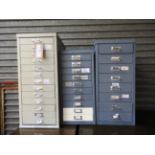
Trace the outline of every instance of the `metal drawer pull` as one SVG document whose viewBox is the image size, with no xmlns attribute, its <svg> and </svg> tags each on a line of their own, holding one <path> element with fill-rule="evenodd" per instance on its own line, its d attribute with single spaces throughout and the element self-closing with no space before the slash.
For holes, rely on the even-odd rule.
<svg viewBox="0 0 155 155">
<path fill-rule="evenodd" d="M 83 112 L 82 109 L 74 109 L 74 113 L 82 113 Z"/>
<path fill-rule="evenodd" d="M 35 106 L 34 110 L 39 111 L 43 110 L 42 109 L 42 107 L 40 106 L 36 108 Z"/>
<path fill-rule="evenodd" d="M 82 82 L 74 82 L 74 86 L 77 87 L 75 86 L 81 87 L 82 86 Z"/>
<path fill-rule="evenodd" d="M 43 100 L 42 99 L 38 99 L 37 101 L 36 99 L 36 104 L 42 104 L 43 102 Z"/>
<path fill-rule="evenodd" d="M 117 105 L 112 105 L 112 110 L 121 110 L 122 108 Z"/>
<path fill-rule="evenodd" d="M 118 56 L 112 56 L 111 59 L 112 62 L 120 62 L 121 60 L 122 59 Z"/>
<path fill-rule="evenodd" d="M 34 93 L 34 96 L 37 98 L 42 97 L 44 95 L 40 93 Z"/>
<path fill-rule="evenodd" d="M 122 47 L 120 46 L 111 46 L 111 51 L 113 51 L 120 52 L 122 49 Z"/>
<path fill-rule="evenodd" d="M 111 76 L 111 81 L 120 81 L 120 76 Z"/>
<path fill-rule="evenodd" d="M 78 96 L 74 96 L 74 100 L 81 100 L 82 98 L 79 94 Z"/>
<path fill-rule="evenodd" d="M 72 73 L 74 74 L 79 73 L 81 73 L 81 69 L 72 69 Z"/>
<path fill-rule="evenodd" d="M 81 106 L 81 102 L 74 102 L 74 105 L 77 107 Z"/>
<path fill-rule="evenodd" d="M 122 94 L 121 97 L 123 99 L 129 99 L 130 97 L 130 95 L 128 94 Z"/>
<path fill-rule="evenodd" d="M 42 79 L 35 79 L 34 83 L 39 84 L 41 84 L 43 82 Z"/>
<path fill-rule="evenodd" d="M 111 66 L 111 71 L 121 71 L 121 67 L 119 66 Z"/>
<path fill-rule="evenodd" d="M 81 55 L 72 55 L 71 58 L 71 60 L 81 60 Z"/>
<path fill-rule="evenodd" d="M 73 90 L 75 94 L 81 94 L 82 93 L 82 89 L 79 88 L 78 90 L 78 88 Z"/>
<path fill-rule="evenodd" d="M 38 124 L 42 124 L 43 122 L 43 120 L 41 119 L 37 119 L 36 122 Z"/>
<path fill-rule="evenodd" d="M 38 91 L 43 90 L 43 86 L 38 87 L 40 86 L 36 87 L 34 87 L 34 90 Z"/>
<path fill-rule="evenodd" d="M 118 113 L 115 114 L 111 117 L 115 120 L 120 119 L 120 114 Z"/>
<path fill-rule="evenodd" d="M 110 87 L 111 91 L 116 90 L 120 90 L 120 84 L 118 83 L 112 83 L 112 85 Z"/>
<path fill-rule="evenodd" d="M 34 113 L 34 116 L 39 117 L 44 117 L 44 113 Z"/>
<path fill-rule="evenodd" d="M 72 67 L 81 67 L 81 62 L 72 62 Z"/>
<path fill-rule="evenodd" d="M 83 117 L 81 116 L 74 116 L 74 120 L 83 120 Z"/>
<path fill-rule="evenodd" d="M 111 95 L 110 99 L 111 97 L 111 100 L 116 101 L 116 100 L 120 100 L 120 96 L 118 95 Z"/>
<path fill-rule="evenodd" d="M 88 75 L 73 75 L 72 78 L 74 80 L 88 80 Z"/>
<path fill-rule="evenodd" d="M 35 70 L 36 71 L 42 71 L 44 69 L 41 67 L 37 67 L 36 65 Z"/>
</svg>

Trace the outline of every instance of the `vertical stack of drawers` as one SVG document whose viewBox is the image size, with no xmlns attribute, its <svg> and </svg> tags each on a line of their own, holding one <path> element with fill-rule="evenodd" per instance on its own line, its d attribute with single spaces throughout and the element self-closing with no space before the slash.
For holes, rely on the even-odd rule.
<svg viewBox="0 0 155 155">
<path fill-rule="evenodd" d="M 98 41 L 95 43 L 96 59 L 96 104 L 97 120 L 97 124 L 118 125 L 134 125 L 135 121 L 135 45 L 133 41 L 131 40 L 112 40 L 114 41 L 107 40 L 105 41 L 101 40 L 103 41 Z"/>
<path fill-rule="evenodd" d="M 95 122 L 95 111 L 94 86 L 94 66 L 93 68 L 94 62 L 94 55 L 92 50 L 73 50 L 67 51 L 67 50 L 62 52 L 61 56 L 62 82 L 62 93 L 63 113 L 63 120 L 64 124 L 94 124 Z"/>
<path fill-rule="evenodd" d="M 18 65 L 19 91 L 20 113 L 20 127 L 29 127 L 42 128 L 59 127 L 59 122 L 58 89 L 58 77 L 57 54 L 57 37 L 55 33 L 43 33 L 39 34 L 17 34 L 18 60 Z M 39 42 L 43 44 L 44 58 L 42 59 L 37 59 L 34 55 L 34 43 Z"/>
</svg>

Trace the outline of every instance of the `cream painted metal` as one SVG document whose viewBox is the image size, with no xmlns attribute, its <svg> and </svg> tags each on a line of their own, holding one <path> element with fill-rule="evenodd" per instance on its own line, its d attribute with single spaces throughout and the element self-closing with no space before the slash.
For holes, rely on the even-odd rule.
<svg viewBox="0 0 155 155">
<path fill-rule="evenodd" d="M 19 98 L 20 120 L 20 127 L 29 128 L 59 128 L 59 109 L 58 86 L 58 64 L 57 51 L 58 53 L 57 46 L 57 37 L 56 33 L 38 33 L 36 34 L 17 34 L 17 39 L 18 61 L 18 71 L 19 93 Z M 36 51 L 35 50 L 35 44 L 39 42 L 43 45 L 43 51 L 44 55 L 43 58 L 39 58 L 39 59 L 34 56 Z"/>
</svg>

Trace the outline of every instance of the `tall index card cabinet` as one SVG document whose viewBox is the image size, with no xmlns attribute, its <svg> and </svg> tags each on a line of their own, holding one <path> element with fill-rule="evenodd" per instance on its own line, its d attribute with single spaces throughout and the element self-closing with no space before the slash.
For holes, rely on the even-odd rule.
<svg viewBox="0 0 155 155">
<path fill-rule="evenodd" d="M 103 40 L 95 42 L 96 62 L 96 108 L 97 120 L 97 124 L 110 125 L 135 125 L 135 44 L 133 40 L 115 40 Z"/>
<path fill-rule="evenodd" d="M 20 127 L 33 128 L 59 128 L 59 107 L 58 102 L 59 104 L 58 93 L 58 78 L 57 49 L 57 38 L 56 33 L 39 33 L 37 34 L 17 34 L 17 38 L 18 60 L 18 71 L 19 93 L 19 98 L 20 120 Z"/>
</svg>

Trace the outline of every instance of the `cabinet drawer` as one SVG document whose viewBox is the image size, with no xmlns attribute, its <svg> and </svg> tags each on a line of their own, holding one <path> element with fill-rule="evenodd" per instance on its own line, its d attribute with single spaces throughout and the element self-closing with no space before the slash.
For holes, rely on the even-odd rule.
<svg viewBox="0 0 155 155">
<path fill-rule="evenodd" d="M 97 46 L 99 53 L 132 53 L 133 51 L 133 44 L 127 43 L 120 43 L 122 44 L 118 43 L 113 43 L 115 44 L 100 44 Z"/>
<path fill-rule="evenodd" d="M 133 80 L 133 75 L 131 74 L 125 74 L 119 73 L 121 74 L 101 74 L 98 76 L 99 80 L 99 83 L 106 82 L 126 82 L 131 83 Z"/>
<path fill-rule="evenodd" d="M 76 94 L 74 95 L 79 94 L 93 94 L 93 89 L 91 88 L 64 88 L 63 90 L 63 94 Z"/>
<path fill-rule="evenodd" d="M 65 83 L 64 81 L 64 85 L 63 83 L 64 87 L 71 87 L 69 88 L 76 87 L 88 87 L 88 88 L 92 87 L 92 81 L 74 81 L 76 82 L 70 81 L 66 81 Z"/>
<path fill-rule="evenodd" d="M 63 101 L 63 107 L 67 108 L 71 108 L 72 107 L 73 108 L 78 107 L 79 109 L 79 107 L 83 108 L 86 107 L 90 107 L 94 106 L 95 101 L 93 100 L 89 100 L 85 101 Z"/>
<path fill-rule="evenodd" d="M 35 92 L 46 92 L 51 91 L 51 93 L 54 93 L 55 89 L 55 86 L 53 85 L 22 85 L 22 91 L 26 91 L 30 92 L 34 91 Z"/>
<path fill-rule="evenodd" d="M 75 114 L 71 115 L 63 115 L 63 121 L 72 121 L 76 122 L 81 121 L 93 121 L 94 119 L 93 120 L 93 115 L 90 115 L 78 114 L 75 115 Z"/>
<path fill-rule="evenodd" d="M 65 74 L 90 74 L 92 72 L 91 69 L 92 68 L 72 68 L 68 69 L 63 69 L 62 73 Z"/>
<path fill-rule="evenodd" d="M 100 61 L 97 63 L 132 63 L 133 61 L 133 55 L 125 54 L 120 55 L 116 54 L 118 55 L 101 55 L 98 57 L 98 61 Z"/>
<path fill-rule="evenodd" d="M 99 102 L 101 102 L 102 104 L 102 102 L 106 103 L 107 102 L 113 103 L 117 102 L 115 103 L 120 102 L 132 102 L 132 95 L 129 93 L 100 93 L 99 96 Z"/>
<path fill-rule="evenodd" d="M 92 80 L 92 76 L 90 75 L 65 75 L 61 78 L 65 81 L 69 81 L 73 80 L 78 81 L 78 80 L 80 81 L 83 80 L 81 81 L 90 80 L 88 81 Z"/>
<path fill-rule="evenodd" d="M 98 112 L 97 114 L 98 120 L 98 124 L 102 123 L 107 124 L 114 124 L 112 125 L 119 124 L 124 124 L 126 122 L 130 123 L 134 120 L 133 119 L 132 113 L 124 113 L 118 112 L 120 113 L 114 112 Z"/>
<path fill-rule="evenodd" d="M 70 62 L 66 61 L 62 63 L 62 68 L 76 68 L 83 67 L 88 68 L 86 67 L 91 67 L 92 63 L 91 65 L 91 61 L 72 61 Z"/>
<path fill-rule="evenodd" d="M 21 70 L 24 72 L 53 72 L 54 70 L 54 66 L 52 65 L 21 65 Z"/>
<path fill-rule="evenodd" d="M 69 61 L 67 60 L 74 61 L 86 61 L 84 60 L 88 61 L 86 60 L 92 60 L 92 55 L 88 54 L 74 54 L 70 55 L 66 54 L 67 55 L 62 55 L 62 61 Z"/>
<path fill-rule="evenodd" d="M 56 124 L 57 120 L 56 122 L 56 116 L 55 112 L 39 112 L 27 111 L 23 111 L 22 116 L 23 114 L 22 120 L 23 124 L 28 125 L 34 125 L 32 124 L 37 125 L 43 125 L 48 124 L 46 125 L 50 124 L 48 125 L 52 124 Z"/>
<path fill-rule="evenodd" d="M 133 74 L 133 65 L 131 64 L 105 64 L 107 65 L 103 64 L 100 64 L 99 67 L 99 73 L 120 73 Z"/>
<path fill-rule="evenodd" d="M 133 107 L 132 103 L 121 103 L 117 102 L 119 103 L 107 103 L 99 104 L 97 108 L 97 111 L 104 112 L 104 111 L 109 112 L 128 112 L 132 113 L 133 109 Z"/>
<path fill-rule="evenodd" d="M 132 90 L 132 84 L 130 83 L 119 83 L 116 82 L 112 83 L 103 83 L 99 84 L 99 91 L 102 92 L 131 92 Z"/>
</svg>

